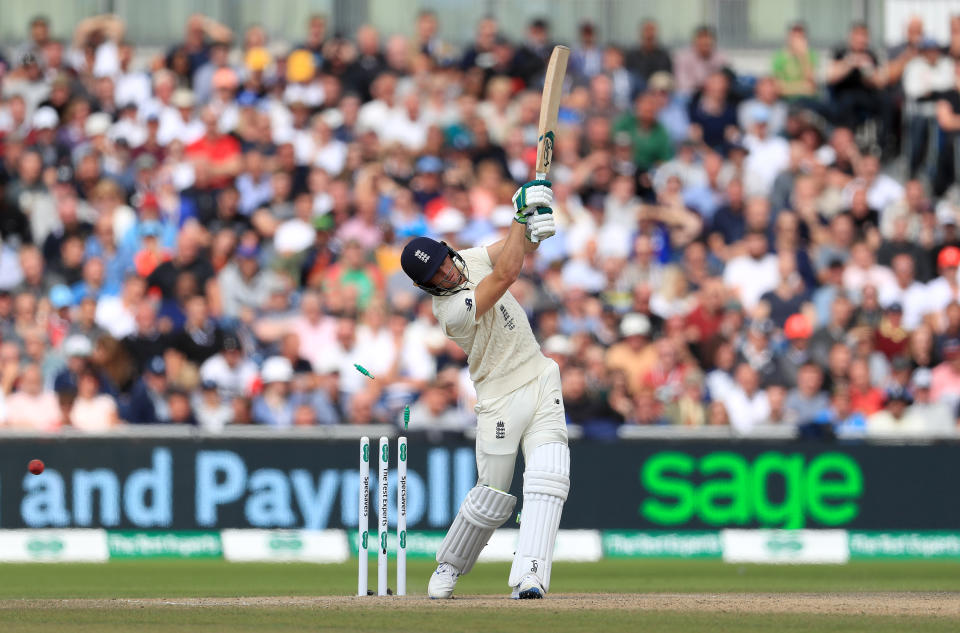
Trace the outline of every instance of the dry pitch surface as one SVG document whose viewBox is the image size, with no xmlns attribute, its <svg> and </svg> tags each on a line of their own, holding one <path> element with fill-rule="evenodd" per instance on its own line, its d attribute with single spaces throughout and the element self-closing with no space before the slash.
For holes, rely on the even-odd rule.
<svg viewBox="0 0 960 633">
<path fill-rule="evenodd" d="M 272 608 L 325 610 L 366 609 L 392 610 L 397 608 L 423 610 L 493 609 L 516 606 L 531 609 L 545 609 L 549 611 L 596 610 L 681 611 L 754 614 L 797 614 L 960 617 L 960 594 L 952 592 L 876 592 L 843 594 L 815 593 L 773 594 L 769 593 L 695 594 L 664 593 L 640 594 L 555 594 L 544 600 L 514 603 L 501 595 L 469 595 L 446 601 L 435 601 L 421 596 L 360 598 L 352 596 L 306 597 L 302 596 L 250 597 L 92 599 L 0 600 L 0 609 L 129 609 L 174 607 L 179 608 Z"/>
</svg>

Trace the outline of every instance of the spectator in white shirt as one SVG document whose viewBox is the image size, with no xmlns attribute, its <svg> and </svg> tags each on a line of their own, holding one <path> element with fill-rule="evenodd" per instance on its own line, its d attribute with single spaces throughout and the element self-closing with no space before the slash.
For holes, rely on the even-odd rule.
<svg viewBox="0 0 960 633">
<path fill-rule="evenodd" d="M 926 286 L 915 279 L 913 258 L 908 254 L 902 253 L 893 257 L 892 264 L 894 282 L 885 284 L 878 287 L 880 305 L 886 307 L 897 302 L 903 306 L 903 327 L 912 331 L 919 325 L 927 311 L 928 299 Z"/>
<path fill-rule="evenodd" d="M 774 180 L 780 172 L 787 168 L 790 161 L 790 148 L 786 139 L 772 134 L 769 126 L 772 114 L 770 107 L 762 103 L 757 103 L 751 109 L 749 114 L 751 121 L 750 133 L 745 137 L 743 143 L 749 152 L 744 162 L 744 184 L 747 196 L 769 196 Z"/>
<path fill-rule="evenodd" d="M 136 332 L 135 310 L 146 294 L 146 281 L 134 273 L 126 277 L 120 296 L 102 295 L 97 304 L 95 319 L 96 324 L 108 332 L 113 338 L 120 340 Z"/>
<path fill-rule="evenodd" d="M 385 132 L 387 124 L 396 105 L 396 78 L 391 74 L 385 73 L 380 75 L 372 82 L 370 90 L 374 99 L 364 104 L 359 110 L 356 131 L 360 133 L 370 130 L 374 131 L 379 137 Z"/>
<path fill-rule="evenodd" d="M 745 362 L 737 366 L 735 373 L 735 385 L 718 399 L 723 402 L 729 416 L 731 428 L 739 434 L 748 435 L 757 426 L 766 421 L 770 415 L 770 406 L 766 392 L 760 389 L 758 372 Z"/>
<path fill-rule="evenodd" d="M 746 311 L 750 311 L 757 306 L 760 298 L 763 294 L 776 288 L 780 280 L 778 258 L 768 251 L 768 240 L 764 231 L 756 230 L 748 233 L 744 240 L 746 253 L 730 260 L 726 266 L 723 277 L 725 286 L 732 288 Z"/>
<path fill-rule="evenodd" d="M 858 302 L 862 295 L 864 287 L 869 285 L 877 288 L 897 283 L 890 268 L 876 264 L 874 253 L 868 244 L 862 241 L 858 241 L 850 248 L 850 256 L 848 265 L 844 271 L 842 281 L 844 289 L 848 291 L 854 300 Z"/>
<path fill-rule="evenodd" d="M 157 141 L 164 146 L 175 140 L 179 141 L 186 146 L 203 137 L 206 131 L 204 124 L 194 113 L 195 100 L 192 92 L 188 89 L 177 89 L 171 97 L 170 103 L 172 107 L 164 109 L 160 114 L 160 127 L 157 134 Z"/>
<path fill-rule="evenodd" d="M 330 128 L 321 113 L 312 117 L 310 133 L 302 132 L 295 134 L 294 145 L 298 164 L 303 165 L 320 167 L 333 177 L 339 175 L 343 169 L 347 154 L 347 147 L 343 142 L 334 139 Z"/>
<path fill-rule="evenodd" d="M 391 115 L 388 119 L 386 127 L 380 137 L 381 143 L 398 143 L 405 148 L 414 152 L 420 152 L 426 144 L 428 125 L 421 113 L 420 102 L 420 96 L 415 93 L 409 93 L 404 97 L 401 105 L 393 110 Z"/>
<path fill-rule="evenodd" d="M 890 176 L 880 172 L 879 157 L 869 154 L 864 154 L 857 165 L 857 178 L 853 180 L 843 190 L 847 200 L 851 200 L 854 192 L 861 188 L 866 189 L 867 204 L 869 208 L 878 210 L 881 214 L 888 206 L 901 200 L 904 196 L 904 187 L 896 180 Z"/>
<path fill-rule="evenodd" d="M 209 381 L 215 384 L 221 396 L 227 400 L 248 395 L 258 374 L 258 369 L 255 363 L 244 355 L 239 338 L 234 334 L 228 333 L 223 336 L 223 349 L 206 360 L 200 367 L 200 376 L 203 381 Z"/>
</svg>

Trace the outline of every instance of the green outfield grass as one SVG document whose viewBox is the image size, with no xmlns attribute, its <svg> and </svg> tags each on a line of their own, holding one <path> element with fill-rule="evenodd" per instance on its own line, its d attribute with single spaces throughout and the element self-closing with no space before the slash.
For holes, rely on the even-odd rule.
<svg viewBox="0 0 960 633">
<path fill-rule="evenodd" d="M 637 607 L 557 609 L 548 600 L 520 604 L 506 599 L 508 563 L 478 565 L 457 587 L 464 599 L 458 602 L 425 602 L 412 596 L 406 606 L 402 597 L 369 602 L 357 598 L 322 607 L 305 602 L 285 607 L 256 601 L 198 606 L 121 601 L 79 605 L 68 603 L 52 608 L 41 599 L 177 598 L 283 596 L 351 596 L 356 588 L 356 564 L 332 565 L 278 564 L 233 564 L 220 561 L 153 561 L 149 562 L 115 562 L 99 565 L 0 565 L 0 631 L 7 633 L 58 631 L 109 633 L 123 631 L 171 632 L 188 631 L 415 631 L 422 632 L 547 630 L 551 633 L 574 631 L 662 631 L 667 633 L 697 631 L 870 631 L 960 631 L 960 621 L 950 617 L 928 615 L 894 616 L 816 613 L 735 613 L 725 608 L 710 612 L 683 609 L 649 610 Z M 606 593 L 815 593 L 848 594 L 856 600 L 857 592 L 960 592 L 960 564 L 948 562 L 856 562 L 842 566 L 782 566 L 728 565 L 715 561 L 608 561 L 592 564 L 556 563 L 552 591 L 557 594 Z M 410 560 L 408 592 L 422 596 L 433 564 Z M 505 600 L 495 607 L 473 604 L 466 597 L 472 594 L 503 595 Z M 957 593 L 943 596 L 957 601 Z M 370 578 L 375 581 L 375 563 Z"/>
</svg>

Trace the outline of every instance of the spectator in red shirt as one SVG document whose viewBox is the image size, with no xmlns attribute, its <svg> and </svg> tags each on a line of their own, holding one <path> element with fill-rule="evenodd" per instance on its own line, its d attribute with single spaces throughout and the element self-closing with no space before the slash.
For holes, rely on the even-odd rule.
<svg viewBox="0 0 960 633">
<path fill-rule="evenodd" d="M 680 356 L 673 341 L 668 339 L 662 339 L 656 343 L 657 359 L 654 365 L 641 377 L 641 391 L 648 389 L 653 390 L 658 404 L 657 409 L 657 415 L 662 414 L 665 406 L 675 403 L 683 391 L 683 382 L 688 368 Z"/>
<path fill-rule="evenodd" d="M 851 409 L 864 415 L 868 416 L 882 409 L 884 401 L 884 394 L 882 390 L 873 386 L 870 381 L 869 363 L 863 359 L 857 359 L 850 364 L 850 387 L 849 392 Z"/>
<path fill-rule="evenodd" d="M 241 145 L 233 136 L 221 133 L 218 127 L 218 115 L 214 108 L 208 106 L 202 111 L 201 119 L 206 129 L 205 135 L 185 148 L 186 157 L 195 163 L 203 163 L 210 178 L 209 183 L 209 189 L 220 189 L 230 184 L 242 169 Z"/>
<path fill-rule="evenodd" d="M 724 315 L 725 291 L 722 281 L 718 278 L 710 278 L 704 284 L 699 294 L 698 305 L 685 318 L 685 329 L 688 340 L 701 344 L 710 339 L 719 331 Z"/>
<path fill-rule="evenodd" d="M 875 332 L 875 348 L 882 353 L 889 359 L 893 358 L 906 352 L 909 341 L 909 332 L 903 325 L 903 306 L 899 303 L 891 303 L 885 310 Z"/>
</svg>

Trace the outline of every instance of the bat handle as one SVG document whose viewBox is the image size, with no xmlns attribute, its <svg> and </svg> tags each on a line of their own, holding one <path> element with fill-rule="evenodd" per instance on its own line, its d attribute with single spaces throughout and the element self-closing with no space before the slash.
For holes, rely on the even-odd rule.
<svg viewBox="0 0 960 633">
<path fill-rule="evenodd" d="M 534 177 L 538 180 L 546 180 L 547 176 L 547 172 L 536 172 Z M 552 211 L 547 207 L 537 207 L 537 213 L 539 214 L 548 213 Z M 538 243 L 540 239 L 531 234 L 530 239 L 532 243 Z"/>
</svg>

